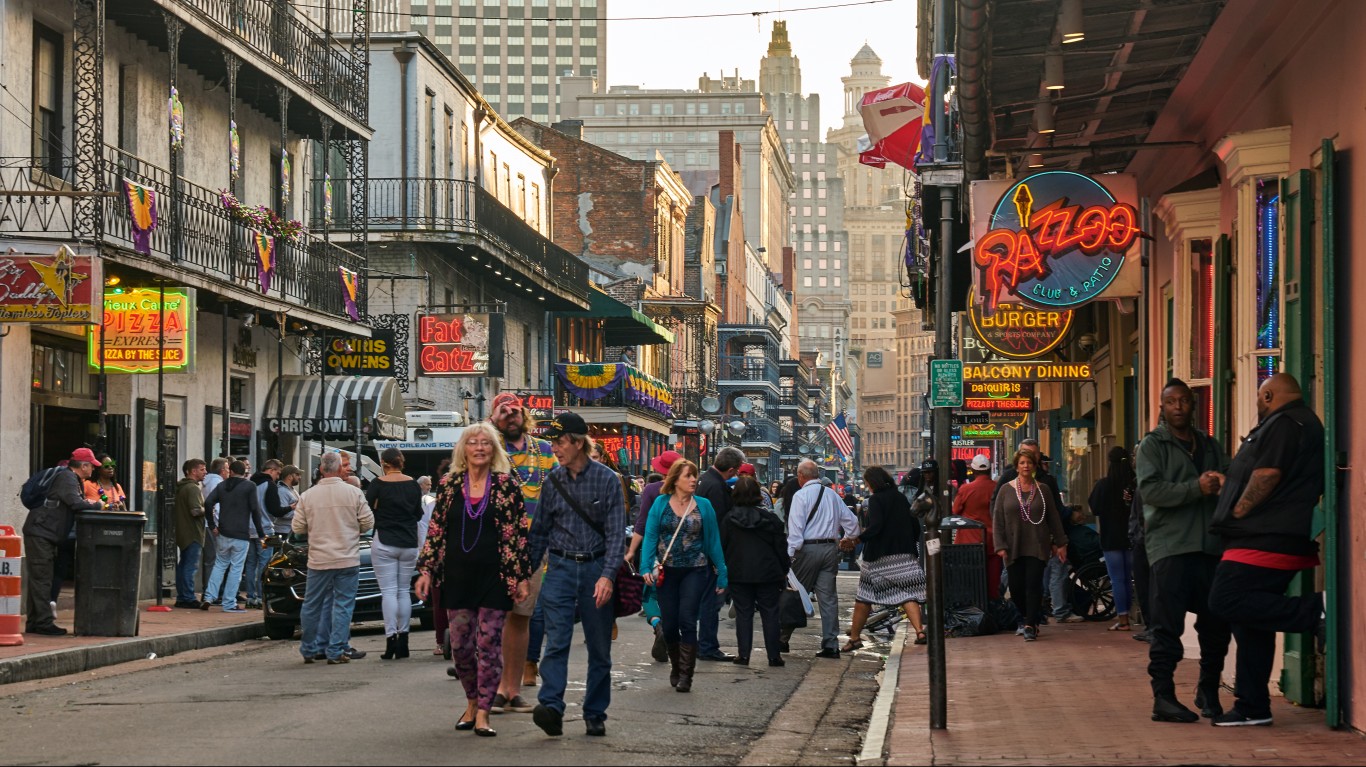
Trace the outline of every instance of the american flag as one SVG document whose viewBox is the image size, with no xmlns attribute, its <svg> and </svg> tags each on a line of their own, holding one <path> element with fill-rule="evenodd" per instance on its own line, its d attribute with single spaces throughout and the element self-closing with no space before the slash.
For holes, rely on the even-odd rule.
<svg viewBox="0 0 1366 767">
<path fill-rule="evenodd" d="M 825 431 L 835 445 L 837 449 L 845 459 L 852 457 L 854 448 L 851 436 L 847 428 L 847 424 L 844 413 L 840 412 L 825 428 Z"/>
</svg>

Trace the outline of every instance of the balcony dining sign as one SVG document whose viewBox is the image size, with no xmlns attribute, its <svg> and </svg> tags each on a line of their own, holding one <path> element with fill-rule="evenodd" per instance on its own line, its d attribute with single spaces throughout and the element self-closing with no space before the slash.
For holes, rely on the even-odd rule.
<svg viewBox="0 0 1366 767">
<path fill-rule="evenodd" d="M 418 372 L 420 376 L 437 377 L 502 377 L 504 373 L 504 315 L 492 313 L 460 313 L 456 314 L 429 314 L 420 316 L 417 323 L 418 347 Z"/>
<path fill-rule="evenodd" d="M 1021 302 L 1047 311 L 1074 308 L 1101 298 L 1110 299 L 1138 296 L 1140 278 L 1136 254 L 1139 238 L 1151 238 L 1140 229 L 1135 177 L 1121 174 L 1090 176 L 1069 171 L 1044 171 L 1017 181 L 980 181 L 972 183 L 974 300 L 986 315 L 993 315 L 1002 304 Z"/>
</svg>

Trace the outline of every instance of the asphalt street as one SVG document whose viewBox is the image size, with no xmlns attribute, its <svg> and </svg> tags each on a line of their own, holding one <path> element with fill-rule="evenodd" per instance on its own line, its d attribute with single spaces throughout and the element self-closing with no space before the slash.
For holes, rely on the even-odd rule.
<svg viewBox="0 0 1366 767">
<path fill-rule="evenodd" d="M 182 659 L 147 661 L 143 671 L 130 664 L 114 673 L 61 678 L 6 691 L 0 755 L 2 764 L 625 764 L 850 763 L 860 744 L 885 646 L 880 644 L 838 661 L 816 659 L 819 620 L 794 636 L 788 666 L 771 670 L 757 650 L 753 667 L 700 661 L 692 694 L 675 693 L 667 684 L 667 666 L 649 658 L 652 634 L 642 618 L 621 619 L 619 640 L 614 644 L 614 689 L 606 739 L 585 737 L 579 709 L 587 660 L 578 636 L 572 653 L 564 737 L 550 738 L 533 725 L 529 713 L 493 716 L 497 738 L 482 738 L 452 729 L 464 705 L 461 684 L 445 674 L 446 662 L 431 654 L 432 632 L 414 633 L 412 659 L 382 662 L 383 632 L 370 626 L 358 628 L 352 643 L 370 656 L 347 665 L 303 664 L 294 641 L 257 640 Z M 841 575 L 842 611 L 847 616 L 856 579 Z M 733 624 L 722 616 L 722 646 L 734 651 Z"/>
</svg>

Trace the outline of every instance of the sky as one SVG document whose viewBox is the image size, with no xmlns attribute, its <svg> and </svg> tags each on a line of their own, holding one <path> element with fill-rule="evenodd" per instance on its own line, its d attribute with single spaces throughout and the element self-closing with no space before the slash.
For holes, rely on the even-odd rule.
<svg viewBox="0 0 1366 767">
<path fill-rule="evenodd" d="M 803 91 L 820 93 L 822 131 L 840 125 L 843 109 L 843 87 L 840 78 L 849 74 L 849 61 L 866 41 L 883 61 L 883 73 L 891 77 L 891 84 L 920 80 L 915 69 L 915 32 L 916 0 L 891 0 L 875 4 L 824 10 L 795 11 L 791 9 L 837 4 L 851 0 L 692 0 L 686 3 L 667 3 L 656 0 L 606 0 L 606 16 L 610 19 L 631 16 L 691 15 L 744 12 L 746 16 L 658 21 L 609 21 L 607 43 L 607 79 L 601 86 L 638 85 L 653 88 L 696 88 L 700 75 L 733 75 L 738 66 L 742 78 L 758 80 L 759 62 L 765 54 L 775 19 L 787 20 L 790 41 L 801 66 Z M 786 8 L 786 13 L 766 13 L 756 18 L 750 14 L 757 11 L 779 11 Z"/>
</svg>

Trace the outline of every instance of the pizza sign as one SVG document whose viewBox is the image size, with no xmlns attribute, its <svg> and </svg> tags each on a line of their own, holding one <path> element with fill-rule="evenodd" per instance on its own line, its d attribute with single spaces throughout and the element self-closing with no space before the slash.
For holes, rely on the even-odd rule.
<svg viewBox="0 0 1366 767">
<path fill-rule="evenodd" d="M 1062 309 L 1083 305 L 1104 295 L 1122 274 L 1138 238 L 1150 236 L 1140 230 L 1136 188 L 1132 176 L 1109 175 L 1097 178 L 1069 171 L 1043 171 L 1016 182 L 978 182 L 973 185 L 974 231 L 973 261 L 976 289 L 975 304 L 980 304 L 986 314 L 993 315 L 1004 302 L 1021 301 L 1043 309 Z M 993 199 L 1002 183 L 1007 187 Z"/>
</svg>

